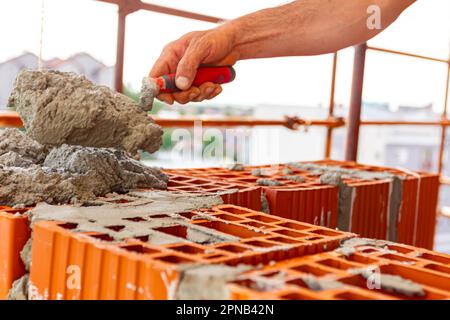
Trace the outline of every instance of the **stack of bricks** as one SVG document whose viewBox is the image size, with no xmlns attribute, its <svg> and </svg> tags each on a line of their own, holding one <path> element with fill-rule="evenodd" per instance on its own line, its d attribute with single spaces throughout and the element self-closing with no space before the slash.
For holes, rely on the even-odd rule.
<svg viewBox="0 0 450 320">
<path fill-rule="evenodd" d="M 437 174 L 404 171 L 396 169 L 362 165 L 353 162 L 331 161 L 318 161 L 305 163 L 292 163 L 274 166 L 248 166 L 239 171 L 221 168 L 180 169 L 168 170 L 169 173 L 220 181 L 224 181 L 245 186 L 261 186 L 268 205 L 268 211 L 272 214 L 287 218 L 356 233 L 366 237 L 389 240 L 431 249 L 433 245 L 437 208 L 439 178 Z M 342 176 L 342 185 L 330 183 L 320 178 L 328 172 Z"/>
<path fill-rule="evenodd" d="M 41 221 L 34 224 L 30 295 L 34 299 L 160 299 L 178 298 L 175 290 L 187 265 L 236 267 L 243 264 L 250 269 L 242 272 L 226 285 L 232 299 L 411 299 L 434 299 L 449 298 L 450 256 L 422 249 L 432 247 L 438 183 L 436 175 L 359 165 L 345 162 L 321 161 L 311 165 L 302 163 L 281 165 L 275 171 L 272 166 L 246 167 L 241 171 L 219 168 L 176 170 L 169 170 L 169 192 L 208 195 L 219 194 L 226 205 L 178 214 L 185 224 L 178 226 L 159 226 L 155 231 L 180 240 L 169 244 L 154 244 L 143 236 L 116 241 L 110 234 L 77 230 L 76 225 L 62 221 Z M 30 208 L 20 209 L 0 206 L 0 299 L 5 298 L 14 281 L 26 272 L 19 253 L 31 235 L 28 218 L 24 213 Z M 354 274 L 355 270 L 365 266 L 377 267 L 382 274 L 396 275 L 409 280 L 423 288 L 418 294 L 410 295 L 384 288 L 372 290 L 363 285 L 362 274 Z M 379 179 L 361 179 L 344 175 L 338 184 L 325 184 L 316 166 L 336 167 L 364 172 L 382 172 Z M 355 246 L 350 254 L 337 249 L 342 241 L 357 235 L 366 237 L 391 240 L 416 245 L 417 247 L 391 243 L 381 246 Z M 213 230 L 224 235 L 227 240 L 216 243 L 198 243 L 189 239 L 186 225 Z M 341 283 L 336 289 L 319 290 L 311 283 L 305 285 L 304 274 L 310 277 L 323 277 Z M 255 285 L 254 279 L 280 273 L 289 275 L 282 281 L 283 287 Z M 341 221 L 342 201 L 350 201 L 342 195 L 343 191 L 351 193 L 348 227 L 336 229 Z M 68 288 L 71 266 L 80 268 L 82 279 L 80 288 Z M 156 221 L 166 216 L 163 212 L 141 218 L 135 222 Z M 390 237 L 389 231 L 393 222 L 397 225 L 395 239 Z M 399 190 L 398 182 L 402 191 L 394 195 L 400 200 L 392 199 L 394 190 Z M 260 212 L 264 207 L 270 211 L 270 215 Z M 110 225 L 112 233 L 121 229 Z M 277 180 L 281 185 L 269 185 Z"/>
<path fill-rule="evenodd" d="M 180 213 L 180 217 L 186 224 L 158 227 L 154 230 L 179 239 L 169 244 L 150 244 L 144 238 L 114 241 L 112 236 L 118 229 L 112 228 L 110 234 L 76 231 L 76 224 L 53 221 L 40 221 L 34 225 L 32 259 L 30 278 L 32 299 L 163 299 L 186 298 L 180 291 L 192 275 L 187 275 L 188 270 L 200 270 L 197 280 L 204 275 L 207 282 L 201 282 L 202 290 L 186 290 L 200 295 L 207 292 L 215 297 L 215 293 L 209 292 L 208 282 L 213 282 L 211 274 L 205 275 L 202 268 L 215 266 L 234 268 L 238 271 L 230 279 L 218 271 L 216 278 L 224 279 L 227 295 L 220 298 L 241 299 L 450 299 L 450 256 L 414 247 L 384 241 L 358 238 L 353 234 L 269 215 L 241 207 L 230 205 L 220 205 L 207 209 Z M 231 237 L 226 241 L 197 243 L 189 239 L 187 226 L 206 228 Z M 79 269 L 80 281 L 79 286 L 68 286 L 75 269 Z M 146 220 L 162 219 L 162 215 L 149 215 Z"/>
<path fill-rule="evenodd" d="M 380 242 L 369 243 L 360 245 L 351 252 L 340 249 L 333 251 L 280 262 L 272 266 L 267 267 L 262 270 L 250 271 L 228 285 L 232 299 L 242 300 L 253 299 L 292 299 L 307 300 L 311 299 L 342 300 L 389 300 L 406 299 L 429 300 L 450 298 L 450 256 L 410 246 Z"/>
<path fill-rule="evenodd" d="M 32 263 L 30 278 L 33 299 L 168 299 L 177 298 L 174 289 L 178 287 L 184 267 L 193 264 L 201 266 L 219 265 L 236 266 L 244 264 L 255 267 L 306 255 L 318 253 L 337 248 L 341 242 L 355 235 L 271 216 L 245 208 L 229 205 L 221 205 L 198 212 L 187 212 L 179 214 L 190 224 L 189 228 L 203 227 L 238 239 L 213 243 L 196 243 L 188 239 L 189 230 L 186 225 L 177 225 L 155 228 L 154 230 L 177 238 L 179 240 L 166 245 L 151 245 L 141 239 L 129 239 L 122 242 L 112 241 L 112 237 L 107 234 L 87 232 L 71 232 L 77 225 L 52 221 L 37 222 L 34 228 L 33 236 Z M 66 285 L 69 275 L 65 272 L 71 266 L 77 266 L 82 276 L 81 285 L 78 289 L 68 289 Z M 160 219 L 159 216 L 149 215 L 150 220 Z"/>
</svg>

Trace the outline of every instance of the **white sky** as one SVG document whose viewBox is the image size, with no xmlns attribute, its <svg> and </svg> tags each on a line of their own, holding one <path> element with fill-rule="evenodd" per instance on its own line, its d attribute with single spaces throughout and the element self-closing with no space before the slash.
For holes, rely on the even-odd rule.
<svg viewBox="0 0 450 320">
<path fill-rule="evenodd" d="M 326 56 L 281 58 L 240 62 L 236 65 L 237 77 L 234 83 L 226 85 L 224 92 L 213 102 L 248 105 L 252 104 L 327 105 L 329 98 L 331 55 Z M 77 52 L 85 51 L 109 65 L 115 63 L 117 19 L 115 6 L 90 0 L 46 0 L 44 41 L 43 54 L 45 59 L 56 57 L 65 58 Z M 432 103 L 437 111 L 443 108 L 446 73 L 445 64 L 436 63 L 372 52 L 368 52 L 364 94 L 364 100 L 374 102 L 389 102 L 393 106 L 404 104 L 417 106 Z M 448 57 L 450 34 L 450 0 L 420 0 L 409 9 L 386 31 L 369 43 L 376 46 L 444 58 Z M 212 24 L 148 12 L 139 11 L 129 16 L 127 20 L 127 32 L 124 82 L 137 89 L 143 76 L 147 74 L 164 45 L 189 31 L 210 28 Z M 41 0 L 0 0 L 0 62 L 28 51 L 38 54 L 39 44 Z M 191 0 L 157 0 L 152 2 L 226 18 L 231 18 L 262 8 L 288 2 L 279 0 L 229 0 L 225 1 Z M 340 54 L 336 98 L 337 103 L 347 104 L 349 100 L 353 49 L 347 49 Z"/>
</svg>

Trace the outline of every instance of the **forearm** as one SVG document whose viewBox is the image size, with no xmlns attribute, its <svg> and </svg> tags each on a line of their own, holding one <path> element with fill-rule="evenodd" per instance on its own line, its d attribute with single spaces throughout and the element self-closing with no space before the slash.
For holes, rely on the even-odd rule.
<svg viewBox="0 0 450 320">
<path fill-rule="evenodd" d="M 228 22 L 220 26 L 231 33 L 235 48 L 239 55 L 239 59 L 264 58 L 271 57 L 313 55 L 335 52 L 340 49 L 366 41 L 373 37 L 391 24 L 408 6 L 416 0 L 300 0 L 278 7 L 265 9 Z M 381 29 L 369 29 L 367 25 L 368 14 L 367 10 L 370 5 L 377 5 L 380 9 Z"/>
</svg>

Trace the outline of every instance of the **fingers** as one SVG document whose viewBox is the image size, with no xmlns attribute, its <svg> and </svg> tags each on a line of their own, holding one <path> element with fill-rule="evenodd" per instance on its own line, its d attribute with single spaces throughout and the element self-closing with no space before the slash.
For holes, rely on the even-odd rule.
<svg viewBox="0 0 450 320">
<path fill-rule="evenodd" d="M 187 48 L 183 56 L 179 62 L 176 71 L 176 86 L 181 90 L 186 90 L 191 86 L 197 72 L 197 70 L 204 58 L 209 54 L 208 45 L 207 41 L 201 38 L 196 41 L 191 42 Z"/>
<path fill-rule="evenodd" d="M 204 100 L 208 100 L 212 99 L 218 95 L 222 92 L 222 88 L 220 85 L 209 82 L 203 84 L 199 87 L 192 87 L 185 91 L 178 92 L 174 93 L 163 93 L 157 96 L 158 99 L 170 105 L 176 102 L 180 104 L 185 104 L 192 101 L 196 102 L 200 102 Z"/>
<path fill-rule="evenodd" d="M 160 101 L 165 102 L 167 104 L 171 105 L 173 104 L 175 100 L 172 94 L 168 93 L 162 93 L 157 96 L 157 97 Z"/>
<path fill-rule="evenodd" d="M 196 87 L 192 87 L 188 89 L 189 90 L 173 93 L 173 96 L 176 102 L 180 104 L 185 104 L 191 101 L 193 101 L 198 97 L 200 93 L 200 89 Z"/>
<path fill-rule="evenodd" d="M 220 85 L 209 82 L 207 82 L 199 86 L 200 93 L 194 100 L 195 102 L 199 102 L 204 100 L 208 100 L 213 98 L 219 94 L 221 93 L 222 89 Z"/>
</svg>

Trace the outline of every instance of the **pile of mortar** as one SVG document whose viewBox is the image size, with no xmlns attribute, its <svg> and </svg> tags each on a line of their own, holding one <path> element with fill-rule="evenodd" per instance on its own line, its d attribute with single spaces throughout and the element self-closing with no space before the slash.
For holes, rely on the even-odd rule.
<svg viewBox="0 0 450 320">
<path fill-rule="evenodd" d="M 42 201 L 55 204 L 89 200 L 113 192 L 123 193 L 136 188 L 149 188 L 166 189 L 168 177 L 158 169 L 147 167 L 132 158 L 140 150 L 156 152 L 162 144 L 162 129 L 132 100 L 103 86 L 96 86 L 83 76 L 74 74 L 55 71 L 36 71 L 24 70 L 18 76 L 7 106 L 17 110 L 25 125 L 25 133 L 17 129 L 5 129 L 0 134 L 0 204 L 14 206 L 30 205 Z"/>
</svg>

